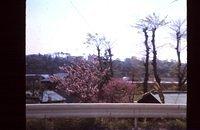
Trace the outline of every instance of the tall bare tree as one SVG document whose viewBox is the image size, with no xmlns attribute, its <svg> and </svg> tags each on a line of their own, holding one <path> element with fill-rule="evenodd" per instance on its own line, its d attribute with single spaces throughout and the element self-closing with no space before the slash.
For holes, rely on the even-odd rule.
<svg viewBox="0 0 200 130">
<path fill-rule="evenodd" d="M 155 38 L 156 30 L 161 27 L 167 24 L 166 20 L 167 16 L 166 17 L 162 19 L 154 13 L 152 14 L 154 15 L 150 15 L 148 16 L 144 19 L 142 19 L 142 22 L 146 23 L 148 26 L 148 30 L 151 31 L 152 35 L 151 44 L 152 44 L 153 58 L 152 63 L 153 69 L 153 73 L 156 81 L 156 85 L 158 89 L 157 90 L 159 93 L 160 98 L 163 104 L 165 102 L 164 100 L 164 96 L 162 92 L 161 83 L 160 85 L 161 80 L 157 70 L 157 53 Z"/>
<path fill-rule="evenodd" d="M 112 55 L 110 43 L 111 42 L 107 41 L 104 35 L 100 35 L 96 33 L 94 34 L 92 34 L 88 33 L 88 37 L 86 43 L 90 45 L 94 45 L 95 46 L 97 50 L 97 55 L 98 53 L 97 57 L 99 64 L 99 71 L 102 72 L 106 69 L 106 70 L 110 70 L 106 72 L 105 77 L 104 75 L 98 83 L 98 87 L 99 91 L 98 96 L 100 100 L 101 96 L 103 99 L 102 95 L 103 91 L 103 85 L 108 83 L 108 82 L 111 78 L 113 75 L 112 59 Z M 108 56 L 109 58 L 105 60 L 105 57 L 103 56 L 101 56 L 101 51 L 104 49 L 108 54 Z"/>
<path fill-rule="evenodd" d="M 143 21 L 147 23 L 148 23 L 149 27 L 149 29 L 152 33 L 152 40 L 151 40 L 153 52 L 153 58 L 152 63 L 153 67 L 153 71 L 155 79 L 159 86 L 161 81 L 161 80 L 159 75 L 157 71 L 157 52 L 155 38 L 156 31 L 158 28 L 167 24 L 166 20 L 167 16 L 166 17 L 162 19 L 154 13 L 152 14 L 154 15 L 150 15 L 146 17 Z"/>
<path fill-rule="evenodd" d="M 88 33 L 88 37 L 86 42 L 84 42 L 90 45 L 94 45 L 96 47 L 97 51 L 97 56 L 100 66 L 100 70 L 103 70 L 105 68 L 109 68 L 110 70 L 110 74 L 111 78 L 113 76 L 113 72 L 112 57 L 113 56 L 112 51 L 111 42 L 107 40 L 105 36 L 104 35 L 100 35 L 96 33 L 94 34 L 92 34 Z M 101 52 L 104 48 L 105 54 L 106 57 L 101 56 Z M 106 62 L 105 60 L 106 58 Z"/>
<path fill-rule="evenodd" d="M 103 47 L 105 37 L 102 37 L 97 34 L 98 33 L 93 34 L 89 33 L 87 34 L 88 38 L 87 36 L 87 42 L 86 40 L 85 44 L 94 45 L 96 47 L 97 51 L 97 55 L 100 66 L 100 70 L 104 69 L 102 67 L 101 49 L 102 45 Z"/>
<path fill-rule="evenodd" d="M 150 48 L 148 44 L 148 32 L 147 34 L 148 29 L 148 25 L 145 23 L 141 21 L 139 22 L 141 23 L 136 24 L 136 28 L 141 29 L 143 31 L 145 39 L 144 43 L 146 50 L 145 49 L 146 53 L 145 61 L 144 65 L 145 69 L 145 75 L 143 83 L 143 93 L 146 93 L 148 91 L 148 87 L 149 73 L 149 52 Z"/>
<path fill-rule="evenodd" d="M 182 66 L 181 59 L 181 40 L 186 37 L 187 33 L 186 31 L 185 20 L 179 20 L 181 19 L 174 21 L 172 21 L 172 22 L 170 26 L 170 27 L 173 31 L 174 32 L 173 36 L 175 36 L 176 40 L 176 44 L 175 51 L 176 49 L 178 63 L 177 64 L 177 71 L 178 85 L 178 89 L 181 90 L 183 89 L 183 86 L 187 80 L 187 76 L 186 69 L 187 71 L 187 66 L 186 64 L 183 68 Z"/>
</svg>

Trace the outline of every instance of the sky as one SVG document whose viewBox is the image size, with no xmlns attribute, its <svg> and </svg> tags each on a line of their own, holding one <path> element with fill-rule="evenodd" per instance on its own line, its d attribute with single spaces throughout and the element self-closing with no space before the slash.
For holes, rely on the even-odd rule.
<svg viewBox="0 0 200 130">
<path fill-rule="evenodd" d="M 86 56 L 89 54 L 96 54 L 96 50 L 92 46 L 87 47 L 84 43 L 87 37 L 87 33 L 97 33 L 106 37 L 112 44 L 113 59 L 118 58 L 122 60 L 134 56 L 142 59 L 145 55 L 144 38 L 142 31 L 134 27 L 139 21 L 149 15 L 153 14 L 154 12 L 162 18 L 166 16 L 168 21 L 182 19 L 186 19 L 186 0 L 114 0 L 26 0 L 26 54 L 48 54 L 56 52 L 60 52 L 69 53 L 75 56 Z M 165 26 L 157 29 L 156 34 L 156 45 L 158 48 L 158 59 L 165 60 L 176 60 L 177 58 L 175 49 L 176 41 L 171 34 L 172 32 L 169 28 L 169 26 Z M 187 54 L 186 39 L 182 41 L 181 45 L 183 49 L 181 55 L 181 60 L 186 63 L 187 59 Z"/>
</svg>

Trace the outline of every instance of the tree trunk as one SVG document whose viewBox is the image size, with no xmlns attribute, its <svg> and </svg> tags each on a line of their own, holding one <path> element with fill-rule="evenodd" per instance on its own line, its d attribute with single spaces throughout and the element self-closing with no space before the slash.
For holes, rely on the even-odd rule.
<svg viewBox="0 0 200 130">
<path fill-rule="evenodd" d="M 161 79 L 160 78 L 157 71 L 157 53 L 155 45 L 155 33 L 156 29 L 153 29 L 152 32 L 152 39 L 151 43 L 152 41 L 153 51 L 153 61 L 152 59 L 153 70 L 154 76 L 156 81 L 159 85 L 160 86 Z"/>
<path fill-rule="evenodd" d="M 113 71 L 112 58 L 111 48 L 108 49 L 109 57 L 109 64 L 111 77 L 113 77 Z"/>
<path fill-rule="evenodd" d="M 182 71 L 181 75 L 182 77 L 181 86 L 180 91 L 187 80 L 187 65 L 185 65 Z"/>
<path fill-rule="evenodd" d="M 180 32 L 177 32 L 176 34 L 177 44 L 176 48 L 175 48 L 177 53 L 177 57 L 178 61 L 177 66 L 177 71 L 178 85 L 178 90 L 182 90 L 182 87 L 186 81 L 186 79 L 184 79 L 185 75 L 185 70 L 186 72 L 185 67 L 182 72 L 181 70 L 181 66 L 180 51 L 180 42 L 181 38 L 180 40 L 181 36 L 180 38 Z"/>
<path fill-rule="evenodd" d="M 157 69 L 157 53 L 155 45 L 155 33 L 156 29 L 155 27 L 152 31 L 152 39 L 151 43 L 152 41 L 153 51 L 153 58 L 152 63 L 153 67 L 153 71 L 156 82 L 156 84 L 158 88 L 158 90 L 157 90 L 159 94 L 160 99 L 162 103 L 165 103 L 165 101 L 161 86 L 160 81 L 161 83 L 161 80 L 158 74 Z"/>
<path fill-rule="evenodd" d="M 145 41 L 144 42 L 146 49 L 146 57 L 144 65 L 145 67 L 145 75 L 143 85 L 143 93 L 146 93 L 148 91 L 148 87 L 149 73 L 149 49 L 150 49 L 148 45 L 148 41 L 147 28 L 143 29 L 143 30 L 145 37 Z"/>
<path fill-rule="evenodd" d="M 98 58 L 100 70 L 104 69 L 102 68 L 102 64 L 101 59 L 100 50 L 99 46 L 97 46 Z"/>
</svg>

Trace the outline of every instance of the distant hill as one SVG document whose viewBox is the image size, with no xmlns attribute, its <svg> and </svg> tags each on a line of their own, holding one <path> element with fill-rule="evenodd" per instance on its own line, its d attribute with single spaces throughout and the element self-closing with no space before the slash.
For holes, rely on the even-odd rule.
<svg viewBox="0 0 200 130">
<path fill-rule="evenodd" d="M 84 58 L 80 56 L 71 56 L 70 54 L 63 56 L 56 55 L 51 55 L 43 54 L 45 55 L 39 54 L 34 54 L 32 55 L 27 55 L 26 58 L 26 73 L 29 74 L 50 74 L 59 73 L 63 72 L 58 68 L 61 66 L 65 66 L 70 65 L 72 61 Z M 114 77 L 122 77 L 127 76 L 125 77 L 130 77 L 134 74 L 135 79 L 139 79 L 143 78 L 144 74 L 144 62 L 134 57 L 130 58 L 127 58 L 123 61 L 122 61 L 118 59 L 113 60 L 113 63 Z M 176 66 L 176 61 L 164 61 L 158 60 L 157 65 L 158 63 L 158 72 L 161 78 L 163 77 L 168 78 L 175 78 L 176 76 L 176 70 L 175 72 Z M 152 66 L 150 66 L 150 79 L 153 74 L 152 73 Z M 89 60 L 91 59 L 91 55 L 88 59 Z"/>
</svg>

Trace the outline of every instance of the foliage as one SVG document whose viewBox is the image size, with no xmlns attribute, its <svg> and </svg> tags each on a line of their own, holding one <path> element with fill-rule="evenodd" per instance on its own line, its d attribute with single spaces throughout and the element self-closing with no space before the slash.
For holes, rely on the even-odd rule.
<svg viewBox="0 0 200 130">
<path fill-rule="evenodd" d="M 132 118 L 125 118 L 127 119 L 119 118 L 72 118 L 68 119 L 64 118 L 49 118 L 47 119 L 26 119 L 26 130 L 42 130 L 46 129 L 51 130 L 97 130 L 131 130 L 134 126 L 134 119 Z M 146 122 L 145 123 L 144 118 L 139 118 L 138 121 L 138 125 L 139 129 L 144 130 L 144 129 L 153 130 L 158 130 L 161 128 L 167 130 L 186 130 L 186 119 L 157 119 L 147 118 Z"/>
<path fill-rule="evenodd" d="M 133 119 L 125 118 L 126 119 L 122 118 L 101 118 L 101 120 L 97 119 L 95 120 L 104 127 L 107 129 L 105 130 L 131 130 L 133 126 Z"/>
<path fill-rule="evenodd" d="M 26 130 L 42 130 L 43 129 L 44 130 L 45 128 L 45 120 L 43 119 L 44 120 L 34 119 L 29 120 L 31 119 L 27 119 L 26 122 Z"/>
<path fill-rule="evenodd" d="M 112 78 L 109 82 L 104 88 L 104 92 L 105 102 L 118 103 L 123 103 L 134 102 L 134 88 L 133 84 L 129 83 L 126 82 L 121 79 L 116 78 Z"/>
<path fill-rule="evenodd" d="M 172 119 L 168 118 L 170 119 L 165 118 L 163 119 L 164 118 L 158 119 L 152 118 L 148 118 L 148 120 L 147 118 L 145 122 L 144 119 L 140 120 L 138 123 L 138 125 L 142 128 L 144 128 L 150 130 L 160 130 L 158 129 L 163 128 L 169 130 L 186 130 L 186 119 Z"/>
<path fill-rule="evenodd" d="M 33 54 L 35 55 L 27 55 L 26 58 L 26 73 L 42 74 L 43 73 L 47 74 L 51 74 L 59 72 L 59 68 L 58 67 L 65 64 L 68 64 L 68 62 L 65 58 L 57 57 L 54 58 L 50 55 L 45 55 L 37 54 L 39 55 Z"/>
<path fill-rule="evenodd" d="M 60 69 L 61 69 L 69 75 L 63 79 L 58 77 L 54 76 L 52 78 L 57 84 L 57 88 L 64 90 L 68 95 L 75 97 L 80 101 L 78 102 L 97 102 L 99 99 L 99 93 L 100 93 L 103 86 L 109 79 L 108 74 L 108 69 L 105 69 L 102 71 L 98 68 L 99 64 L 100 63 L 96 60 L 92 61 L 88 61 L 83 59 L 84 60 L 80 60 L 73 63 L 69 66 L 60 67 Z"/>
<path fill-rule="evenodd" d="M 69 119 L 65 119 L 49 118 L 47 119 L 28 119 L 26 122 L 27 126 L 26 129 L 29 130 L 42 130 L 46 129 L 51 130 L 72 130 L 70 129 L 77 130 L 91 130 L 96 127 L 95 124 L 95 120 L 94 118 L 84 119 L 77 118 Z"/>
<path fill-rule="evenodd" d="M 99 64 L 99 63 L 95 58 L 92 62 L 92 60 L 88 61 L 83 59 L 84 60 L 80 60 L 76 61 L 69 66 L 60 67 L 63 71 L 67 73 L 68 75 L 63 79 L 59 77 L 53 76 L 52 79 L 57 85 L 57 88 L 63 90 L 69 95 L 76 98 L 81 102 L 133 102 L 134 90 L 134 86 L 131 84 L 118 78 L 110 78 L 109 71 L 109 67 L 108 69 L 104 69 L 103 71 L 98 68 Z"/>
<path fill-rule="evenodd" d="M 55 57 L 51 56 L 52 59 L 45 58 L 43 57 L 48 57 L 48 55 L 44 55 L 38 54 L 40 55 L 27 55 L 26 58 L 26 73 L 43 74 L 43 73 L 47 74 L 63 72 L 58 68 L 61 66 L 69 66 L 71 63 L 72 62 L 79 59 L 83 59 L 83 58 L 75 56 L 59 57 Z M 113 65 L 114 77 L 120 78 L 126 76 L 131 77 L 131 73 L 134 73 L 135 77 L 135 80 L 140 80 L 143 76 L 144 78 L 144 62 L 134 57 L 130 58 L 127 58 L 123 61 L 122 61 L 118 59 L 113 60 Z M 161 77 L 169 77 L 176 78 L 176 66 L 177 62 L 175 61 L 165 61 L 157 60 L 158 67 L 158 71 Z M 152 68 L 151 65 L 149 69 L 150 77 L 151 77 L 153 73 L 152 72 Z M 91 56 L 89 56 L 88 59 L 89 60 Z M 186 64 L 182 64 L 183 67 Z M 43 59 L 47 59 L 50 61 L 45 60 Z M 47 69 L 50 68 L 51 68 L 51 70 Z"/>
<path fill-rule="evenodd" d="M 168 123 L 167 121 L 167 126 L 172 130 L 185 130 L 186 128 L 186 121 L 182 119 L 176 119 L 172 120 L 171 119 Z"/>
<path fill-rule="evenodd" d="M 129 120 L 125 119 L 104 118 L 86 118 L 88 119 L 82 118 L 73 118 L 67 119 L 63 118 L 59 119 L 55 118 L 50 118 L 48 119 L 27 119 L 26 122 L 26 130 L 40 130 L 44 129 L 53 130 L 91 130 L 128 130 L 132 128 L 132 121 L 130 118 Z"/>
<path fill-rule="evenodd" d="M 31 97 L 39 97 L 41 91 L 40 90 L 42 86 L 41 81 L 40 83 L 41 77 L 37 76 L 30 78 L 26 77 L 26 91 L 31 92 L 31 94 L 27 94 L 26 96 Z"/>
</svg>

